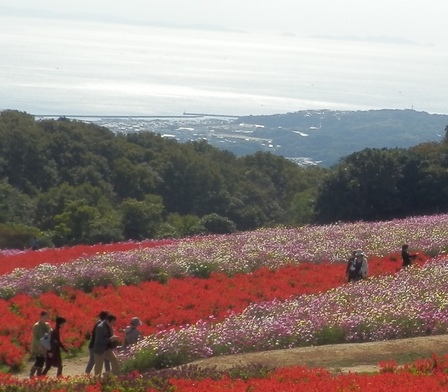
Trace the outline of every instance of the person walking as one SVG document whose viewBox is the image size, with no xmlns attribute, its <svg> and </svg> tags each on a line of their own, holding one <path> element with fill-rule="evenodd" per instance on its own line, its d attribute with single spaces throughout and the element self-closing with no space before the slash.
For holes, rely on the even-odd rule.
<svg viewBox="0 0 448 392">
<path fill-rule="evenodd" d="M 408 266 L 412 265 L 413 261 L 418 255 L 417 253 L 413 254 L 410 254 L 408 250 L 409 250 L 409 245 L 407 244 L 403 244 L 402 247 L 401 256 L 403 261 L 402 266 L 404 268 L 408 267 Z"/>
<path fill-rule="evenodd" d="M 112 374 L 117 375 L 119 372 L 119 365 L 113 349 L 119 341 L 118 337 L 114 335 L 113 328 L 116 322 L 116 315 L 108 314 L 105 320 L 97 325 L 95 332 L 95 338 L 93 350 L 95 362 L 94 371 L 95 377 L 100 377 L 102 372 L 103 364 L 104 360 L 106 359 L 110 361 L 111 369 Z"/>
<path fill-rule="evenodd" d="M 142 323 L 138 317 L 133 317 L 130 322 L 130 325 L 126 327 L 124 331 L 124 335 L 123 348 L 127 348 L 126 347 L 136 343 L 141 337 L 141 333 L 138 329 L 138 327 L 142 325 Z"/>
<path fill-rule="evenodd" d="M 33 327 L 31 349 L 31 354 L 35 360 L 30 370 L 30 378 L 32 378 L 36 375 L 38 376 L 42 375 L 42 371 L 45 363 L 46 354 L 46 350 L 44 346 L 40 343 L 40 339 L 46 335 L 51 333 L 51 327 L 48 322 L 49 314 L 45 311 L 41 311 L 39 321 L 34 324 Z"/>
<path fill-rule="evenodd" d="M 88 345 L 89 353 L 89 360 L 86 366 L 85 372 L 86 374 L 90 374 L 95 364 L 95 359 L 93 350 L 95 341 L 96 328 L 99 324 L 105 320 L 109 313 L 109 312 L 105 311 L 101 311 L 98 316 L 98 319 L 95 324 L 93 328 L 91 333 L 91 337 Z M 110 363 L 108 359 L 105 359 L 104 362 L 105 371 L 110 373 Z"/>
<path fill-rule="evenodd" d="M 62 364 L 61 349 L 68 353 L 68 351 L 63 344 L 60 337 L 60 331 L 62 327 L 66 322 L 65 318 L 58 316 L 55 321 L 55 328 L 51 331 L 50 336 L 51 349 L 47 352 L 46 361 L 46 365 L 41 375 L 46 375 L 52 366 L 57 368 L 57 376 L 62 376 L 63 365 Z"/>
</svg>

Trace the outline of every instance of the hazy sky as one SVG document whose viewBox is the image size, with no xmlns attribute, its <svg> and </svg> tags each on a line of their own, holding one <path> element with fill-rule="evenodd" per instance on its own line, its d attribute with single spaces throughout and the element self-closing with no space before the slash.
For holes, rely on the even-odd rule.
<svg viewBox="0 0 448 392">
<path fill-rule="evenodd" d="M 448 1 L 438 0 L 307 0 L 77 0 L 73 1 L 49 0 L 0 0 L 0 110 L 10 108 L 36 113 L 69 113 L 176 114 L 186 111 L 201 113 L 264 114 L 315 108 L 350 110 L 381 108 L 413 108 L 434 113 L 447 113 L 448 67 Z"/>
<path fill-rule="evenodd" d="M 260 30 L 271 30 L 307 36 L 320 35 L 341 37 L 346 36 L 354 36 L 358 38 L 380 38 L 405 39 L 421 44 L 431 44 L 448 47 L 448 25 L 445 18 L 448 13 L 448 2 L 441 0 L 379 0 L 375 1 L 359 0 L 228 0 L 224 1 L 208 0 L 78 0 L 69 2 L 57 0 L 0 0 L 0 11 L 3 15 L 18 12 L 40 16 L 65 15 L 72 18 L 92 18 L 115 21 L 121 20 L 188 25 L 204 25 L 235 29 Z"/>
</svg>

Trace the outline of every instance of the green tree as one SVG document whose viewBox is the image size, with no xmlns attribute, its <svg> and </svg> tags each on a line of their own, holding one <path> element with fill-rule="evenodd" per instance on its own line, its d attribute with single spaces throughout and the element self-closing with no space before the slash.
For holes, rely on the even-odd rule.
<svg viewBox="0 0 448 392">
<path fill-rule="evenodd" d="M 166 223 L 172 227 L 173 231 L 173 237 L 185 237 L 200 234 L 204 232 L 205 228 L 201 225 L 199 217 L 195 215 L 189 214 L 183 216 L 177 213 L 173 213 L 168 215 L 166 219 Z"/>
<path fill-rule="evenodd" d="M 0 223 L 9 224 L 16 224 L 33 225 L 36 206 L 32 199 L 27 195 L 15 188 L 5 181 L 0 181 Z"/>
<path fill-rule="evenodd" d="M 301 167 L 290 161 L 270 153 L 258 152 L 253 155 L 240 158 L 245 166 L 245 179 L 246 184 L 250 182 L 257 191 L 251 190 L 247 191 L 240 183 L 239 187 L 244 189 L 245 198 L 243 203 L 246 207 L 244 215 L 258 216 L 252 223 L 252 228 L 268 224 L 299 224 L 311 222 L 313 215 L 313 209 L 318 187 L 327 169 L 316 167 Z M 231 217 L 238 223 L 240 219 Z M 252 192 L 252 197 L 246 196 Z M 247 223 L 246 217 L 242 220 Z"/>
<path fill-rule="evenodd" d="M 54 242 L 59 245 L 67 242 L 72 244 L 83 243 L 93 243 L 92 234 L 98 226 L 101 215 L 95 207 L 88 205 L 86 201 L 82 199 L 78 199 L 67 203 L 64 208 L 63 212 L 54 217 L 55 224 L 54 231 Z"/>
<path fill-rule="evenodd" d="M 6 224 L 0 223 L 0 249 L 5 248 L 23 249 L 29 247 L 32 239 L 40 235 L 39 229 L 19 224 Z"/>
<path fill-rule="evenodd" d="M 101 203 L 102 205 L 107 204 L 109 209 L 113 209 L 111 200 L 113 196 L 111 192 L 107 193 L 104 189 L 99 188 L 86 183 L 79 186 L 73 186 L 66 183 L 63 183 L 55 187 L 50 188 L 47 192 L 38 195 L 36 203 L 36 224 L 44 230 L 49 230 L 53 229 L 54 224 L 54 217 L 61 214 L 65 211 L 67 204 L 81 199 L 84 203 L 95 208 Z"/>
<path fill-rule="evenodd" d="M 159 163 L 157 170 L 160 174 L 163 180 L 159 188 L 159 192 L 163 198 L 166 209 L 170 212 L 176 212 L 182 215 L 191 214 L 201 216 L 212 211 L 222 210 L 227 202 L 228 198 L 224 180 L 217 165 L 206 158 L 202 156 L 197 156 L 192 150 L 191 146 L 187 145 L 167 152 Z"/>
<path fill-rule="evenodd" d="M 205 216 L 201 218 L 200 223 L 209 233 L 216 234 L 225 234 L 232 233 L 236 231 L 236 227 L 234 223 L 229 219 L 213 213 Z"/>
<path fill-rule="evenodd" d="M 120 206 L 121 216 L 124 238 L 129 239 L 141 240 L 149 238 L 155 238 L 158 228 L 162 222 L 163 203 L 161 197 L 156 195 L 147 195 L 143 201 L 139 201 L 134 199 L 125 199 Z"/>
<path fill-rule="evenodd" d="M 409 180 L 406 185 L 408 186 L 408 193 L 413 194 L 414 208 L 415 213 L 420 214 L 441 213 L 448 212 L 448 144 L 443 142 L 441 143 L 423 143 L 410 149 L 409 153 L 412 158 L 413 162 L 417 162 L 418 168 L 408 175 Z"/>
<path fill-rule="evenodd" d="M 363 219 L 368 220 L 378 220 L 392 218 L 401 208 L 401 196 L 398 185 L 402 176 L 401 167 L 395 156 L 399 151 L 392 151 L 373 149 L 366 149 L 360 152 L 352 154 L 341 161 L 323 182 L 316 201 L 317 219 L 321 222 L 330 222 L 339 220 L 350 221 Z"/>
<path fill-rule="evenodd" d="M 313 222 L 314 217 L 315 195 L 315 191 L 308 189 L 304 191 L 296 193 L 290 207 L 289 214 L 290 218 L 288 222 L 294 225 L 300 225 L 309 224 Z"/>
<path fill-rule="evenodd" d="M 42 151 L 42 143 L 44 136 L 40 128 L 34 121 L 33 117 L 29 115 L 13 111 L 0 112 L 0 178 L 6 178 L 9 184 L 22 191 L 30 195 L 33 195 L 53 180 L 54 174 L 50 165 Z"/>
<path fill-rule="evenodd" d="M 114 190 L 120 199 L 129 198 L 133 198 L 139 200 L 143 200 L 146 194 L 154 192 L 157 184 L 160 180 L 157 173 L 147 164 L 133 164 L 128 158 L 120 158 L 113 162 L 113 176 Z"/>
</svg>

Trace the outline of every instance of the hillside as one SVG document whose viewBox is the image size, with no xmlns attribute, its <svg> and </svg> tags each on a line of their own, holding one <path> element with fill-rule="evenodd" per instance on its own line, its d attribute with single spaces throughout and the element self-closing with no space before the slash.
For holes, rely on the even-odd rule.
<svg viewBox="0 0 448 392">
<path fill-rule="evenodd" d="M 318 163 L 323 166 L 330 166 L 336 163 L 340 158 L 365 148 L 406 148 L 428 141 L 440 141 L 448 124 L 448 115 L 431 114 L 409 110 L 334 111 L 326 110 L 306 110 L 292 113 L 258 116 L 247 116 L 238 118 L 215 115 L 199 114 L 160 118 L 152 117 L 91 117 L 78 119 L 104 126 L 115 132 L 132 132 L 151 131 L 182 142 L 193 140 L 205 140 L 212 145 L 221 149 L 230 151 L 239 156 L 252 154 L 258 151 L 267 151 L 292 159 L 304 165 Z"/>
<path fill-rule="evenodd" d="M 263 125 L 265 128 L 257 128 L 256 134 L 265 138 L 272 138 L 272 145 L 279 145 L 275 152 L 286 157 L 306 156 L 315 161 L 320 161 L 322 165 L 327 166 L 334 164 L 342 157 L 365 148 L 407 148 L 428 141 L 440 141 L 443 137 L 445 128 L 448 124 L 448 116 L 410 110 L 335 111 L 306 111 L 268 116 L 252 116 L 240 118 L 240 122 Z"/>
</svg>

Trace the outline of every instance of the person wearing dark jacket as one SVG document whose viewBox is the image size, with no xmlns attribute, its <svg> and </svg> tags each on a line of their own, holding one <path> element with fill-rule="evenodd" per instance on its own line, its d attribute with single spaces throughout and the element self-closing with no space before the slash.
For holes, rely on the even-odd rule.
<svg viewBox="0 0 448 392">
<path fill-rule="evenodd" d="M 412 265 L 413 260 L 417 257 L 417 254 L 410 254 L 408 250 L 409 249 L 409 245 L 407 244 L 403 244 L 402 247 L 401 255 L 403 262 L 402 267 L 404 268 L 409 266 Z"/>
<path fill-rule="evenodd" d="M 346 273 L 347 281 L 350 282 L 357 279 L 358 274 L 359 270 L 359 268 L 357 272 L 357 267 L 355 262 L 356 258 L 355 256 L 357 251 L 353 251 L 351 256 L 348 261 L 346 269 Z"/>
<path fill-rule="evenodd" d="M 46 375 L 52 366 L 57 368 L 57 376 L 62 376 L 62 370 L 63 368 L 61 354 L 61 349 L 67 352 L 67 350 L 63 344 L 60 337 L 60 331 L 62 327 L 66 322 L 66 319 L 58 316 L 55 321 L 55 328 L 51 331 L 50 335 L 50 339 L 51 349 L 47 352 L 46 359 L 46 365 L 41 375 Z"/>
<path fill-rule="evenodd" d="M 86 367 L 85 372 L 86 374 L 90 374 L 95 364 L 95 359 L 93 349 L 95 340 L 95 336 L 96 328 L 100 323 L 104 321 L 109 313 L 109 312 L 105 311 L 101 311 L 98 316 L 98 319 L 93 328 L 91 334 L 91 336 L 88 347 L 89 351 L 89 360 Z M 105 371 L 110 373 L 110 364 L 109 360 L 105 359 L 104 362 Z"/>
<path fill-rule="evenodd" d="M 118 337 L 114 335 L 113 328 L 116 322 L 116 316 L 109 314 L 104 321 L 98 324 L 95 330 L 95 338 L 93 350 L 95 361 L 94 373 L 96 377 L 100 377 L 105 359 L 109 360 L 111 365 L 111 372 L 116 376 L 119 372 L 119 366 L 117 358 L 113 350 L 118 341 Z"/>
</svg>

